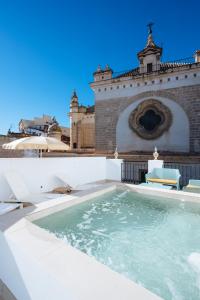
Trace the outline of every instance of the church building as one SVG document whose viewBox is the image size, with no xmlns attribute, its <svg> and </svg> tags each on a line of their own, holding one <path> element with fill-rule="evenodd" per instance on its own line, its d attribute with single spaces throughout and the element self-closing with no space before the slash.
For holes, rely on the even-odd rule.
<svg viewBox="0 0 200 300">
<path fill-rule="evenodd" d="M 98 68 L 94 75 L 94 81 L 90 84 L 95 96 L 95 147 L 97 152 L 113 152 L 117 146 L 118 152 L 152 152 L 155 146 L 161 151 L 172 153 L 200 153 L 200 50 L 196 51 L 194 57 L 188 60 L 181 60 L 174 62 L 162 62 L 162 48 L 156 45 L 153 38 L 152 31 L 152 24 L 149 24 L 149 32 L 145 48 L 137 53 L 138 61 L 138 66 L 128 71 L 121 74 L 115 74 L 112 69 L 107 65 L 104 69 Z"/>
<path fill-rule="evenodd" d="M 69 115 L 70 119 L 70 149 L 73 150 L 94 150 L 95 146 L 95 117 L 94 106 L 88 106 L 88 107 L 81 105 L 80 104 L 79 106 L 78 97 L 75 91 L 74 90 L 72 97 L 71 96 L 70 111 Z"/>
</svg>

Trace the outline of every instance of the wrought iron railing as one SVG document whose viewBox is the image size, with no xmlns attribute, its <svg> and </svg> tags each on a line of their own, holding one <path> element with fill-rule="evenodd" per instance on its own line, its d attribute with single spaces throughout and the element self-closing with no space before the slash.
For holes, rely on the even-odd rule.
<svg viewBox="0 0 200 300">
<path fill-rule="evenodd" d="M 200 164 L 193 164 L 175 163 L 166 162 L 164 165 L 164 167 L 168 168 L 179 169 L 181 176 L 180 181 L 180 185 L 183 186 L 187 185 L 190 178 L 191 179 L 200 179 Z"/>
<path fill-rule="evenodd" d="M 146 174 L 148 170 L 148 166 L 147 162 L 138 162 L 128 161 L 124 161 L 121 166 L 121 181 L 124 182 L 134 183 L 135 184 L 145 181 L 145 172 Z"/>
<path fill-rule="evenodd" d="M 137 184 L 143 182 L 145 182 L 145 175 L 148 171 L 148 163 L 146 162 L 142 162 L 124 161 L 121 166 L 121 181 L 124 182 L 132 183 Z M 200 179 L 200 163 L 196 164 L 177 163 L 171 162 L 165 162 L 164 167 L 168 168 L 179 169 L 181 175 L 180 184 L 182 186 L 184 186 L 188 184 L 189 179 Z"/>
<path fill-rule="evenodd" d="M 144 70 L 138 68 L 132 69 L 116 72 L 113 73 L 113 79 L 116 78 L 116 79 L 121 76 L 130 77 L 140 77 L 145 74 L 156 73 L 162 73 L 167 71 L 168 70 L 173 70 L 179 68 L 181 68 L 185 66 L 188 67 L 192 66 L 195 62 L 194 57 L 187 57 L 187 58 L 171 61 L 165 62 L 160 64 L 160 68 L 158 68 L 158 65 L 152 65 L 152 69 L 149 73 L 145 67 Z M 200 65 L 200 63 L 196 63 L 197 64 L 195 65 Z"/>
</svg>

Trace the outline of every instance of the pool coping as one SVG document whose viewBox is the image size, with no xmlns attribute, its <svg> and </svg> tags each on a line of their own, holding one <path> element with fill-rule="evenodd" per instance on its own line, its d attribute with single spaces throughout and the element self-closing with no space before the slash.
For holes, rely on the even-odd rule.
<svg viewBox="0 0 200 300">
<path fill-rule="evenodd" d="M 32 223 L 35 220 L 60 210 L 83 202 L 113 190 L 118 186 L 126 186 L 135 192 L 153 195 L 159 193 L 157 188 L 138 186 L 130 184 L 126 184 L 114 182 L 100 185 L 102 186 L 83 191 L 70 195 L 47 201 L 9 214 L 9 219 L 5 215 L 0 217 L 0 231 L 8 241 L 14 243 L 17 248 L 22 250 L 27 255 L 29 260 L 35 260 L 46 272 L 51 274 L 64 289 L 68 294 L 72 295 L 72 299 L 81 300 L 88 300 L 93 299 L 97 300 L 104 299 L 112 299 L 119 300 L 123 299 L 130 300 L 135 299 L 158 300 L 162 298 L 120 274 L 112 270 L 108 267 L 100 263 L 95 259 L 68 245 L 63 241 L 45 230 Z M 177 199 L 183 201 L 200 202 L 200 195 L 192 193 L 170 190 L 158 190 L 162 192 L 162 197 Z M 67 299 L 65 294 L 63 299 Z M 5 282 L 10 289 L 9 284 Z M 12 293 L 16 292 L 11 289 Z"/>
</svg>

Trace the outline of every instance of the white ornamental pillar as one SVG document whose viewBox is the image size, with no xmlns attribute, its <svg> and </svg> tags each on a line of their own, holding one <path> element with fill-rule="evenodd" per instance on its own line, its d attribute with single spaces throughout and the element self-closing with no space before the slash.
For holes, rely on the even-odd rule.
<svg viewBox="0 0 200 300">
<path fill-rule="evenodd" d="M 148 160 L 148 173 L 152 172 L 154 168 L 163 168 L 163 164 L 164 162 L 163 160 L 159 160 L 157 159 L 159 155 L 158 151 L 157 153 L 157 148 L 155 147 L 153 155 L 154 159 L 155 160 Z"/>
</svg>

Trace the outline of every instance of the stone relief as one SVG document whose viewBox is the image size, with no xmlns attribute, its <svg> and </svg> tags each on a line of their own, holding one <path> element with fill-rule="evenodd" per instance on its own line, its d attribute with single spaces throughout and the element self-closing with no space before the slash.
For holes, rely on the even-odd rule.
<svg viewBox="0 0 200 300">
<path fill-rule="evenodd" d="M 149 99 L 151 100 L 146 100 L 139 104 L 136 109 L 132 111 L 129 117 L 129 127 L 141 137 L 141 138 L 149 140 L 151 139 L 155 139 L 159 137 L 166 131 L 169 129 L 172 123 L 172 116 L 171 112 L 168 107 L 159 101 L 154 99 Z"/>
</svg>

